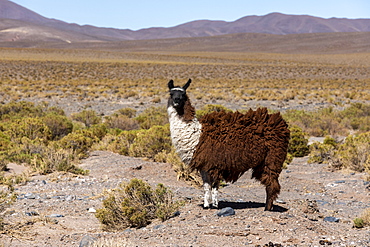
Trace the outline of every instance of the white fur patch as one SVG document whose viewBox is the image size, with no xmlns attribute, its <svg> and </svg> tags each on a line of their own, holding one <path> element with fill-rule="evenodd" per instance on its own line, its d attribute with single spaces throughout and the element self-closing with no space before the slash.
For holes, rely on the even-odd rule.
<svg viewBox="0 0 370 247">
<path fill-rule="evenodd" d="M 172 88 L 171 91 L 173 90 L 177 91 L 175 90 L 180 91 L 184 92 L 185 90 L 181 88 Z"/>
<path fill-rule="evenodd" d="M 170 105 L 167 110 L 168 112 L 172 142 L 178 154 L 183 162 L 187 165 L 189 165 L 194 153 L 196 145 L 198 144 L 201 132 L 201 125 L 197 119 L 195 118 L 189 123 L 184 122 L 177 113 L 176 109 Z"/>
</svg>

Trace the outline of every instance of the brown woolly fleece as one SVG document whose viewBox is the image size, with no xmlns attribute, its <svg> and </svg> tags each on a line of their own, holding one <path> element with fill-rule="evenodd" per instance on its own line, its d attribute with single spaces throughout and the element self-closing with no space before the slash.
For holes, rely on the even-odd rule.
<svg viewBox="0 0 370 247">
<path fill-rule="evenodd" d="M 184 106 L 184 112 L 182 116 L 184 121 L 186 122 L 190 122 L 194 119 L 195 115 L 195 109 L 191 104 L 190 99 L 187 99 Z"/>
<path fill-rule="evenodd" d="M 253 169 L 253 177 L 261 181 L 261 183 L 268 187 L 270 193 L 274 200 L 280 191 L 280 186 L 278 182 L 278 177 L 282 169 L 283 163 L 286 157 L 290 134 L 287 124 L 282 118 L 280 113 L 268 114 L 267 109 L 263 108 L 255 111 L 250 110 L 245 114 L 237 112 L 233 113 L 223 112 L 214 112 L 204 116 L 200 121 L 202 125 L 202 131 L 199 142 L 193 155 L 193 158 L 190 164 L 190 169 L 195 169 L 199 171 L 206 171 L 210 176 L 213 181 L 217 181 L 224 180 L 228 182 L 234 182 L 245 172 L 250 169 Z"/>
</svg>

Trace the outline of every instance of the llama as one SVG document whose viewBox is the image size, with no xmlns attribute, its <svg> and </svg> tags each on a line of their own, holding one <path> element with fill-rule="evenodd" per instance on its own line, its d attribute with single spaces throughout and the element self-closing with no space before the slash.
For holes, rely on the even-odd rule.
<svg viewBox="0 0 370 247">
<path fill-rule="evenodd" d="M 195 115 L 195 109 L 191 104 L 186 92 L 191 83 L 191 79 L 182 87 L 174 86 L 174 81 L 170 80 L 168 84 L 170 95 L 167 108 L 169 119 L 172 142 L 180 158 L 190 169 L 199 171 L 203 180 L 204 196 L 204 208 L 218 207 L 218 188 L 221 181 L 234 182 L 248 170 L 252 169 L 252 178 L 259 180 L 266 188 L 266 199 L 265 210 L 272 210 L 274 201 L 280 192 L 280 186 L 278 178 L 282 170 L 282 166 L 286 157 L 290 134 L 286 123 L 279 113 L 269 114 L 266 108 L 251 110 L 244 114 L 238 112 L 228 113 L 223 111 L 210 113 L 198 120 Z"/>
</svg>

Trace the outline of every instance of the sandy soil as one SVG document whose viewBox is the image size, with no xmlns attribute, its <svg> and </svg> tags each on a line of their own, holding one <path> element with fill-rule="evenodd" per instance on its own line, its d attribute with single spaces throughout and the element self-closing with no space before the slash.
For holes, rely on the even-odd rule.
<svg viewBox="0 0 370 247">
<path fill-rule="evenodd" d="M 265 193 L 263 186 L 249 178 L 250 174 L 243 175 L 236 183 L 228 185 L 221 189 L 220 198 L 220 208 L 231 207 L 235 210 L 235 215 L 224 217 L 217 216 L 218 209 L 203 209 L 201 205 L 203 193 L 201 188 L 194 187 L 183 181 L 177 181 L 175 173 L 169 164 L 149 162 L 142 159 L 127 157 L 108 152 L 98 151 L 91 153 L 89 158 L 82 161 L 81 167 L 90 170 L 90 174 L 86 176 L 76 176 L 61 173 L 44 176 L 33 176 L 27 184 L 17 186 L 18 199 L 7 211 L 5 218 L 7 233 L 1 235 L 0 243 L 6 246 L 79 246 L 83 238 L 87 236 L 100 240 L 109 239 L 114 242 L 119 242 L 121 246 L 253 246 L 269 244 L 288 246 L 316 246 L 333 244 L 331 246 L 370 246 L 370 228 L 355 229 L 352 220 L 360 215 L 364 209 L 370 207 L 370 196 L 369 183 L 363 180 L 366 174 L 354 173 L 331 172 L 324 164 L 308 164 L 306 158 L 296 158 L 280 176 L 282 192 L 274 207 L 274 212 L 264 212 Z M 94 210 L 102 207 L 102 192 L 116 187 L 121 181 L 128 181 L 136 177 L 153 184 L 162 183 L 172 189 L 178 199 L 186 200 L 186 205 L 180 209 L 180 214 L 164 222 L 156 221 L 142 229 L 128 229 L 121 232 L 111 233 L 102 231 L 99 222 L 94 215 Z M 332 218 L 339 222 L 327 222 Z"/>
</svg>

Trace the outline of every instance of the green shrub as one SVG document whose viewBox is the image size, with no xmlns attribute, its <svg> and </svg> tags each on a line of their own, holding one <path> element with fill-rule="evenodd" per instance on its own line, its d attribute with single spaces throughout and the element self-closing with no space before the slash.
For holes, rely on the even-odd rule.
<svg viewBox="0 0 370 247">
<path fill-rule="evenodd" d="M 79 131 L 73 132 L 62 138 L 62 139 L 55 143 L 55 146 L 59 148 L 68 149 L 72 149 L 75 155 L 76 155 L 80 158 L 86 157 L 86 154 L 93 144 L 99 141 L 99 139 L 98 138 L 94 136 L 92 132 L 88 130 L 81 130 Z"/>
<path fill-rule="evenodd" d="M 56 114 L 57 113 L 47 113 L 42 119 L 42 120 L 50 130 L 51 132 L 51 136 L 52 140 L 58 140 L 72 132 L 73 128 L 73 126 L 72 121 L 65 116 Z"/>
<path fill-rule="evenodd" d="M 86 130 L 83 131 L 87 132 L 91 132 L 91 137 L 94 137 L 100 140 L 108 133 L 108 129 L 106 125 L 107 124 L 97 124 L 93 125 L 89 128 Z"/>
<path fill-rule="evenodd" d="M 32 140 L 26 137 L 22 137 L 24 138 L 19 139 L 17 145 L 14 145 L 12 149 L 7 150 L 7 160 L 17 163 L 23 163 L 30 164 L 34 157 L 39 155 L 41 151 L 44 147 L 45 146 L 45 142 L 43 140 L 39 139 Z"/>
<path fill-rule="evenodd" d="M 335 139 L 330 137 L 326 137 L 323 143 L 316 142 L 310 145 L 309 149 L 310 149 L 309 157 L 308 162 L 311 163 L 325 163 L 329 161 L 333 155 L 335 150 L 338 145 L 335 140 Z"/>
<path fill-rule="evenodd" d="M 112 115 L 114 116 L 109 116 L 105 118 L 105 122 L 109 128 L 115 128 L 123 130 L 131 130 L 138 129 L 139 127 L 138 121 L 134 119 L 129 117 L 126 115 Z"/>
<path fill-rule="evenodd" d="M 129 151 L 130 147 L 134 142 L 138 132 L 140 131 L 136 130 L 133 130 L 131 131 L 122 131 L 118 136 L 112 135 L 108 135 L 102 140 L 107 142 L 106 147 L 107 150 L 124 155 L 129 155 Z"/>
<path fill-rule="evenodd" d="M 11 138 L 4 133 L 5 132 L 0 131 L 0 171 L 4 171 L 7 167 L 6 168 L 7 163 L 9 151 L 10 150 L 14 148 L 14 144 L 11 140 Z"/>
<path fill-rule="evenodd" d="M 16 102 L 14 101 L 7 104 L 1 105 L 0 106 L 0 119 L 17 118 L 28 117 L 32 117 L 41 116 L 42 114 L 42 107 L 36 107 L 34 103 L 30 102 L 22 101 Z"/>
<path fill-rule="evenodd" d="M 128 117 L 129 118 L 133 118 L 136 114 L 137 111 L 135 109 L 131 108 L 122 108 L 118 110 L 115 113 L 115 115 L 123 115 Z"/>
<path fill-rule="evenodd" d="M 329 135 L 334 136 L 339 135 L 346 136 L 350 130 L 365 132 L 370 130 L 370 105 L 368 104 L 355 103 L 341 111 L 335 110 L 331 107 L 320 110 L 316 112 L 311 112 L 300 110 L 291 110 L 287 111 L 283 114 L 285 119 L 289 122 L 290 125 L 297 125 L 305 132 L 312 136 L 322 136 Z"/>
<path fill-rule="evenodd" d="M 133 143 L 129 148 L 129 155 L 136 157 L 145 157 L 153 159 L 157 153 L 164 151 L 162 150 L 170 151 L 172 145 L 171 142 L 170 132 L 169 128 L 169 124 L 163 126 L 154 126 L 147 130 L 141 130 L 136 132 L 136 136 Z"/>
<path fill-rule="evenodd" d="M 358 218 L 353 219 L 354 227 L 358 228 L 362 228 L 366 226 L 370 226 L 370 208 L 366 208 L 361 214 L 362 215 Z"/>
<path fill-rule="evenodd" d="M 209 104 L 207 105 L 206 105 L 202 108 L 196 111 L 196 116 L 198 119 L 205 115 L 215 111 L 218 112 L 223 111 L 228 112 L 232 112 L 232 110 L 227 108 L 227 107 L 221 105 L 215 104 Z"/>
<path fill-rule="evenodd" d="M 370 173 L 370 132 L 360 133 L 358 136 L 348 136 L 343 144 L 339 146 L 337 151 L 335 151 L 333 157 L 330 162 L 330 163 L 334 168 L 341 169 L 345 168 L 361 172 L 365 171 Z"/>
<path fill-rule="evenodd" d="M 354 226 L 354 227 L 359 228 L 363 228 L 365 224 L 364 225 L 364 220 L 360 218 L 356 218 L 353 220 Z"/>
<path fill-rule="evenodd" d="M 101 117 L 99 117 L 95 111 L 91 110 L 84 110 L 81 112 L 72 114 L 71 117 L 73 120 L 78 121 L 84 123 L 86 127 L 89 127 L 93 125 L 101 123 Z"/>
<path fill-rule="evenodd" d="M 177 211 L 180 206 L 179 202 L 173 200 L 173 195 L 171 191 L 161 184 L 158 184 L 155 190 L 152 189 L 149 184 L 138 179 L 133 179 L 127 184 L 122 182 L 119 187 L 112 192 L 108 193 L 107 198 L 103 202 L 103 208 L 97 210 L 96 216 L 102 224 L 104 230 L 122 230 L 129 227 L 141 228 L 147 225 L 154 219 L 158 218 L 163 221 L 171 217 Z"/>
<path fill-rule="evenodd" d="M 287 169 L 289 164 L 292 162 L 294 157 L 291 155 L 293 154 L 287 153 L 286 159 L 284 161 L 283 165 L 283 169 Z"/>
<path fill-rule="evenodd" d="M 156 125 L 164 125 L 168 123 L 168 118 L 167 111 L 165 107 L 151 107 L 146 109 L 140 114 L 136 117 L 136 120 L 139 124 L 141 129 L 148 129 Z"/>
<path fill-rule="evenodd" d="M 5 123 L 2 128 L 4 129 L 5 134 L 9 136 L 13 142 L 19 143 L 21 139 L 26 137 L 31 140 L 37 139 L 46 142 L 51 139 L 51 132 L 47 125 L 41 120 L 43 119 L 26 117 L 21 119 L 17 119 L 13 121 Z"/>
<path fill-rule="evenodd" d="M 5 171 L 7 168 L 7 162 L 8 164 L 6 157 L 7 156 L 1 155 L 0 156 L 0 172 Z"/>
<path fill-rule="evenodd" d="M 290 137 L 288 149 L 288 153 L 289 153 L 294 157 L 302 157 L 308 155 L 309 151 L 308 143 L 308 139 L 305 137 L 306 135 L 302 130 L 302 129 L 297 126 L 291 126 L 290 129 Z"/>
<path fill-rule="evenodd" d="M 351 106 L 345 109 L 341 112 L 338 114 L 340 119 L 345 123 L 348 128 L 353 128 L 351 129 L 363 132 L 370 131 L 370 104 L 353 103 Z"/>
<path fill-rule="evenodd" d="M 361 214 L 361 219 L 363 219 L 364 223 L 366 226 L 370 226 L 370 208 L 366 208 Z"/>
<path fill-rule="evenodd" d="M 51 173 L 56 171 L 60 171 L 69 172 L 77 174 L 85 174 L 88 172 L 79 168 L 75 164 L 77 159 L 71 149 L 56 149 L 53 147 L 44 147 L 39 154 L 32 159 L 31 163 L 31 167 L 36 171 L 41 174 L 46 174 Z"/>
</svg>

